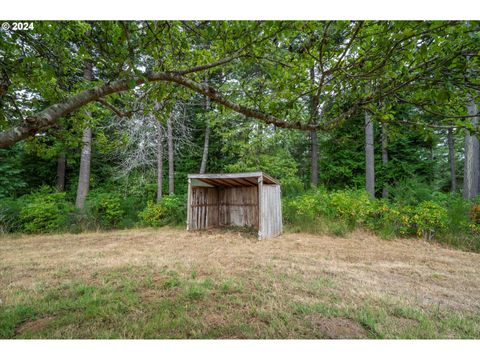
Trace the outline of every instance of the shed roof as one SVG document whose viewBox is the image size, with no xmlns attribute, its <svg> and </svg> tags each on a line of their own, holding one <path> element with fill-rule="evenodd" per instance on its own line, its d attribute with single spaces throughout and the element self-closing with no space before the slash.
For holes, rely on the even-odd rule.
<svg viewBox="0 0 480 360">
<path fill-rule="evenodd" d="M 263 182 L 267 184 L 279 184 L 278 180 L 277 180 L 263 172 L 249 172 L 245 173 L 237 173 L 215 174 L 189 174 L 188 177 L 190 179 L 195 179 L 200 180 L 205 183 L 214 186 L 227 186 L 231 187 L 242 186 L 257 186 L 259 178 L 263 178 Z"/>
</svg>

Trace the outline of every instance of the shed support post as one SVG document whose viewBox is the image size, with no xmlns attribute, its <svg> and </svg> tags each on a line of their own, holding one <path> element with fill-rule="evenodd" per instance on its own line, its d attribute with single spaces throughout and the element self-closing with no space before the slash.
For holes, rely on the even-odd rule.
<svg viewBox="0 0 480 360">
<path fill-rule="evenodd" d="M 192 210 L 191 201 L 191 180 L 189 177 L 188 182 L 188 186 L 187 205 L 187 231 L 190 230 L 191 230 L 191 214 Z"/>
<path fill-rule="evenodd" d="M 220 209 L 221 211 L 220 203 L 221 199 L 220 198 L 220 191 L 218 187 L 216 188 L 217 196 L 217 225 L 218 227 L 221 226 L 220 219 Z"/>
<path fill-rule="evenodd" d="M 263 176 L 258 177 L 258 217 L 259 217 L 258 222 L 259 224 L 258 237 L 259 241 L 264 239 L 264 233 L 263 228 L 264 224 L 263 217 L 263 205 L 262 201 L 263 195 Z"/>
</svg>

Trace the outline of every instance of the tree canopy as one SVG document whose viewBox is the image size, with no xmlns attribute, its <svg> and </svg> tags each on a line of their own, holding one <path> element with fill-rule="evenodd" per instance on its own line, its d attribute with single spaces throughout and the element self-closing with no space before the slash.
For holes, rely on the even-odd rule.
<svg viewBox="0 0 480 360">
<path fill-rule="evenodd" d="M 188 96 L 195 93 L 207 96 L 214 102 L 250 118 L 278 127 L 305 130 L 328 130 L 341 123 L 349 121 L 358 110 L 369 110 L 384 122 L 420 123 L 433 127 L 464 127 L 473 130 L 464 104 L 469 97 L 478 98 L 479 52 L 480 39 L 478 22 L 411 21 L 175 21 L 115 21 L 111 22 L 37 22 L 33 32 L 7 30 L 0 33 L 1 64 L 0 93 L 0 147 L 7 147 L 23 139 L 55 129 L 80 107 L 105 107 L 123 112 L 131 111 L 133 93 L 159 101 L 171 95 L 171 88 Z M 409 104 L 420 112 L 433 116 L 403 119 L 399 115 L 400 104 Z M 93 81 L 83 80 L 83 67 L 86 60 L 93 63 Z"/>
</svg>

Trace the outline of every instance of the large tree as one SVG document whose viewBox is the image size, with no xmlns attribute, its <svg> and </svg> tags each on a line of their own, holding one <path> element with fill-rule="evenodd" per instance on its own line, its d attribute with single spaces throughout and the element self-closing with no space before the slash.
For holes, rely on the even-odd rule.
<svg viewBox="0 0 480 360">
<path fill-rule="evenodd" d="M 92 138 L 92 130 L 90 126 L 87 126 L 83 131 L 82 140 L 81 155 L 79 173 L 76 202 L 75 204 L 77 208 L 82 209 L 84 208 L 86 199 L 89 191 L 90 177 Z M 86 61 L 85 63 L 84 76 L 85 80 L 90 81 L 92 80 L 93 65 L 91 61 Z M 90 121 L 91 116 L 91 112 L 86 112 L 86 122 Z"/>
</svg>

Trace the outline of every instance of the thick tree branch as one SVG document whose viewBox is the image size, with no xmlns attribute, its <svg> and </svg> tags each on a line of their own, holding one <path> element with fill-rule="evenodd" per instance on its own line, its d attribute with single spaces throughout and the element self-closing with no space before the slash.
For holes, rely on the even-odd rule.
<svg viewBox="0 0 480 360">
<path fill-rule="evenodd" d="M 149 82 L 155 82 L 159 81 L 176 83 L 208 97 L 212 100 L 248 117 L 255 118 L 264 122 L 270 124 L 283 128 L 290 128 L 304 130 L 313 130 L 319 128 L 319 126 L 308 125 L 300 122 L 288 122 L 266 113 L 234 103 L 224 97 L 213 88 L 196 82 L 180 75 L 176 73 L 164 72 L 148 74 L 141 78 L 124 79 L 106 83 L 72 96 L 61 102 L 53 105 L 32 116 L 25 119 L 17 126 L 15 126 L 0 133 L 0 148 L 4 148 L 29 137 L 34 135 L 40 131 L 44 131 L 54 126 L 59 118 L 68 114 L 91 102 L 96 101 L 109 95 L 129 90 L 133 82 L 137 86 Z"/>
<path fill-rule="evenodd" d="M 466 129 L 471 130 L 468 126 L 464 125 L 440 125 L 432 124 L 417 122 L 406 120 L 399 120 L 395 122 L 387 122 L 385 123 L 392 124 L 404 124 L 421 127 L 427 128 L 440 129 Z"/>
<path fill-rule="evenodd" d="M 122 117 L 127 117 L 131 115 L 131 112 L 124 113 L 109 103 L 104 99 L 102 98 L 100 98 L 96 101 L 98 102 L 104 106 L 109 109 L 117 115 L 117 116 Z"/>
<path fill-rule="evenodd" d="M 202 65 L 187 69 L 179 71 L 178 71 L 173 72 L 179 75 L 186 75 L 191 73 L 198 72 L 206 70 L 225 64 L 241 57 L 240 52 L 237 52 L 233 55 L 214 62 Z"/>
<path fill-rule="evenodd" d="M 270 39 L 271 35 L 268 35 L 261 38 L 259 34 L 251 41 L 246 44 L 236 51 L 231 55 L 224 58 L 208 64 L 201 65 L 187 69 L 178 71 L 171 71 L 179 75 L 185 75 L 210 69 L 228 63 L 241 57 L 247 55 L 241 55 L 247 48 L 256 43 L 262 42 Z M 284 27 L 283 27 L 276 33 L 283 31 Z"/>
<path fill-rule="evenodd" d="M 423 104 L 402 98 L 397 95 L 393 95 L 402 103 L 404 103 L 412 105 L 418 108 L 419 108 L 427 113 L 440 117 L 444 119 L 460 119 L 473 118 L 479 116 L 480 116 L 480 112 L 477 113 L 472 115 L 453 115 L 445 114 L 437 112 L 430 110 Z"/>
</svg>

